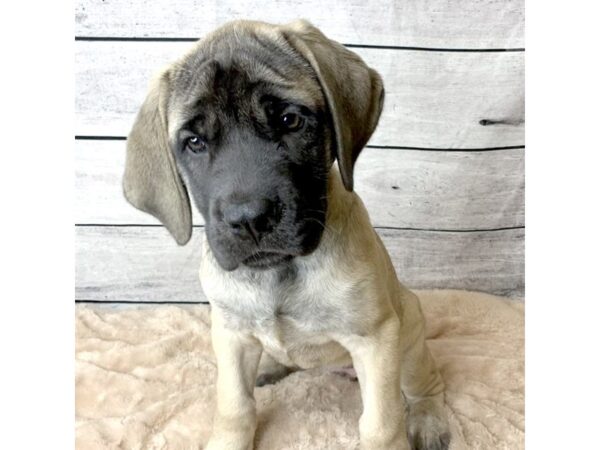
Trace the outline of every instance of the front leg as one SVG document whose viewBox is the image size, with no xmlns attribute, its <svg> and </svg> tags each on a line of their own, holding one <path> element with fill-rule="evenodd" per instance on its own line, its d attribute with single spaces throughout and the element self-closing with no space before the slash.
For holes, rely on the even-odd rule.
<svg viewBox="0 0 600 450">
<path fill-rule="evenodd" d="M 400 323 L 396 315 L 378 326 L 374 333 L 367 336 L 349 335 L 337 337 L 338 341 L 350 352 L 359 381 L 363 406 L 363 412 L 360 419 L 359 426 L 361 449 L 366 450 L 406 450 L 410 448 L 407 438 L 405 422 L 405 405 L 400 383 Z"/>
<path fill-rule="evenodd" d="M 212 306 L 211 323 L 212 344 L 216 356 L 218 372 L 217 383 L 217 406 L 214 414 L 212 435 L 205 450 L 252 450 L 253 442 L 256 425 L 256 410 L 253 392 L 257 369 L 262 351 L 261 343 L 252 336 L 226 328 L 222 315 L 216 306 Z"/>
</svg>

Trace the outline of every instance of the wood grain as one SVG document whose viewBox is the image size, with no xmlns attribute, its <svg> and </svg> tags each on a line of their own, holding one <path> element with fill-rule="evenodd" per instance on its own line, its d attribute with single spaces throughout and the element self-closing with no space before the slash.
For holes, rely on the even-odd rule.
<svg viewBox="0 0 600 450">
<path fill-rule="evenodd" d="M 76 135 L 126 136 L 153 74 L 192 46 L 192 42 L 174 42 L 172 38 L 198 38 L 231 19 L 248 18 L 282 23 L 304 16 L 332 38 L 349 45 L 383 76 L 386 87 L 386 102 L 379 127 L 370 142 L 371 146 L 446 149 L 476 149 L 522 145 L 524 141 L 524 52 L 471 51 L 524 47 L 524 0 L 400 0 L 391 2 L 347 0 L 276 0 L 264 3 L 257 0 L 179 0 L 176 7 L 161 1 L 123 0 L 76 0 L 76 35 L 118 40 L 76 41 Z M 445 152 L 368 148 L 358 160 L 355 189 L 361 195 L 385 243 L 403 282 L 415 288 L 458 288 L 480 290 L 503 295 L 522 296 L 524 287 L 524 221 L 524 149 L 481 152 Z M 197 279 L 200 228 L 196 228 L 190 245 L 178 247 L 163 227 L 130 225 L 158 223 L 125 202 L 121 189 L 125 141 L 76 141 L 75 221 L 86 226 L 77 226 L 76 298 L 105 301 L 205 301 Z M 147 38 L 166 38 L 158 42 L 123 41 L 118 38 Z M 202 218 L 195 214 L 194 223 L 202 225 Z M 480 230 L 473 232 L 423 230 Z M 396 48 L 366 48 L 370 46 L 391 46 Z"/>
<path fill-rule="evenodd" d="M 404 51 L 384 49 L 354 49 L 370 65 L 380 72 L 386 85 L 386 101 L 379 125 L 370 142 L 371 145 L 437 148 L 477 148 L 522 145 L 524 141 L 524 63 L 523 52 L 485 53 L 463 53 Z M 183 42 L 87 42 L 77 41 L 76 46 L 76 121 L 75 130 L 77 135 L 127 135 L 134 117 L 144 98 L 149 81 L 157 70 L 177 58 L 193 44 Z M 501 124 L 482 126 L 480 120 L 502 121 Z"/>
<path fill-rule="evenodd" d="M 488 229 L 520 226 L 524 224 L 524 149 L 484 152 L 440 152 L 367 148 L 359 158 L 356 168 L 356 190 L 365 203 L 375 226 L 410 228 L 441 229 Z M 75 149 L 75 221 L 79 224 L 159 224 L 154 218 L 137 210 L 125 201 L 121 189 L 121 178 L 124 169 L 125 141 L 77 141 Z M 194 224 L 203 225 L 202 217 L 194 211 Z"/>
<path fill-rule="evenodd" d="M 364 0 L 334 0 L 330 1 L 314 0 L 277 0 L 268 2 L 255 0 L 180 0 L 174 5 L 159 1 L 127 0 L 80 0 L 76 2 L 75 29 L 78 36 L 138 37 L 200 37 L 225 22 L 236 19 L 254 19 L 277 23 L 283 23 L 299 18 L 307 18 L 332 38 L 345 43 L 379 45 L 438 47 L 451 48 L 507 48 L 524 46 L 524 0 L 410 0 L 396 1 Z"/>
<path fill-rule="evenodd" d="M 205 301 L 197 277 L 201 228 L 195 230 L 191 241 L 186 247 L 178 247 L 163 227 L 76 227 L 76 299 L 114 301 Z M 412 288 L 453 288 L 477 290 L 510 296 L 522 296 L 524 284 L 523 275 L 523 250 L 524 230 L 518 229 L 488 232 L 429 232 L 384 229 L 378 230 L 391 256 L 401 281 Z"/>
</svg>

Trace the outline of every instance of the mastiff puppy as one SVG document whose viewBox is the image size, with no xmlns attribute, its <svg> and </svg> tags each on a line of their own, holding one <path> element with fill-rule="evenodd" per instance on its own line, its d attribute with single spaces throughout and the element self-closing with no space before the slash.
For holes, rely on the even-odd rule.
<svg viewBox="0 0 600 450">
<path fill-rule="evenodd" d="M 322 366 L 354 366 L 360 385 L 363 409 L 359 424 L 361 449 L 447 449 L 450 437 L 444 412 L 443 383 L 425 342 L 424 321 L 418 298 L 399 282 L 387 252 L 372 225 L 362 201 L 353 190 L 353 166 L 376 126 L 383 106 L 384 91 L 381 77 L 355 54 L 330 39 L 304 20 L 281 26 L 239 20 L 226 25 L 200 40 L 189 52 L 162 72 L 152 85 L 129 136 L 123 190 L 129 202 L 159 219 L 182 246 L 190 239 L 192 227 L 190 197 L 205 219 L 205 234 L 200 271 L 201 284 L 212 306 L 212 341 L 218 365 L 217 403 L 208 450 L 252 450 L 256 423 L 254 385 L 275 381 L 293 370 Z"/>
</svg>

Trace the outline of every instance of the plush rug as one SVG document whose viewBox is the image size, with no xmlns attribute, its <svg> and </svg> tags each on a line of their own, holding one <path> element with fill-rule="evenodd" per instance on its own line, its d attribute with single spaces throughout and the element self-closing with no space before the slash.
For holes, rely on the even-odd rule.
<svg viewBox="0 0 600 450">
<path fill-rule="evenodd" d="M 76 308 L 76 444 L 79 449 L 202 449 L 210 433 L 215 391 L 214 386 L 216 369 L 210 343 L 209 306 L 160 306 L 128 308 L 80 306 Z M 516 450 L 524 448 L 524 314 L 522 302 L 479 293 L 459 291 L 418 291 L 427 321 L 429 343 L 447 386 L 446 399 L 452 434 L 451 450 L 473 449 Z M 319 369 L 295 373 L 276 384 L 255 389 L 259 421 L 254 448 L 263 450 L 302 449 L 346 450 L 359 448 L 357 424 L 362 409 L 358 383 L 329 371 Z"/>
</svg>

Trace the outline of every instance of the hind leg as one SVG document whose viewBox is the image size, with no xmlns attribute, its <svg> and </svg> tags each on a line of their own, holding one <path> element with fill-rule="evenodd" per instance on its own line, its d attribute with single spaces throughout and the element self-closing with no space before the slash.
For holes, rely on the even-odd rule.
<svg viewBox="0 0 600 450">
<path fill-rule="evenodd" d="M 256 386 L 259 387 L 270 384 L 274 384 L 298 369 L 296 368 L 286 366 L 280 363 L 267 353 L 263 352 L 260 360 L 256 382 Z"/>
</svg>

